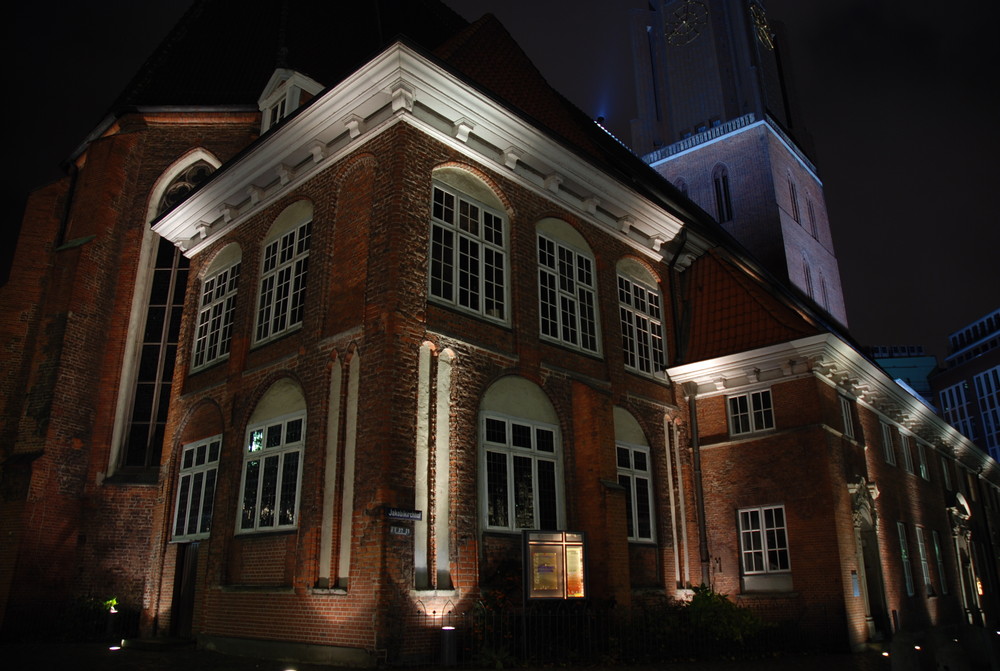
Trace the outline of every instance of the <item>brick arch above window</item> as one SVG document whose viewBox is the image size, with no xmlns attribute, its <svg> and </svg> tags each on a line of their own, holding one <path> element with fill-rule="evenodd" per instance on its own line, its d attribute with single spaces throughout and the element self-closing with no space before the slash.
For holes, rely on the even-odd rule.
<svg viewBox="0 0 1000 671">
<path fill-rule="evenodd" d="M 261 257 L 260 276 L 254 337 L 255 344 L 262 344 L 301 327 L 305 312 L 304 307 L 308 274 L 311 234 L 314 207 L 312 201 L 304 199 L 293 202 L 283 209 L 273 222 L 264 240 Z"/>
<path fill-rule="evenodd" d="M 630 541 L 647 542 L 654 540 L 655 532 L 652 478 L 652 468 L 648 441 L 638 422 L 633 415 L 622 407 L 615 406 L 613 410 L 616 450 L 616 461 L 619 484 L 624 488 L 626 495 L 626 522 L 627 534 Z"/>
<path fill-rule="evenodd" d="M 242 250 L 237 243 L 230 243 L 221 249 L 202 271 L 198 304 L 198 311 L 192 353 L 192 369 L 196 370 L 227 358 L 230 350 L 232 328 L 241 269 Z"/>
<path fill-rule="evenodd" d="M 433 179 L 440 181 L 466 194 L 488 206 L 504 212 L 509 216 L 513 215 L 513 206 L 508 196 L 489 176 L 476 168 L 462 163 L 449 163 L 436 167 L 432 172 Z"/>
<path fill-rule="evenodd" d="M 544 338 L 588 353 L 600 355 L 602 351 L 597 300 L 597 279 L 595 257 L 583 235 L 568 223 L 557 218 L 544 218 L 537 223 L 537 248 L 540 334 Z"/>
<path fill-rule="evenodd" d="M 509 217 L 500 198 L 483 180 L 465 170 L 451 165 L 434 170 L 432 183 L 429 252 L 428 296 L 433 301 L 475 316 L 502 323 L 509 323 Z"/>
<path fill-rule="evenodd" d="M 297 528 L 306 433 L 306 402 L 301 386 L 293 378 L 283 377 L 273 382 L 257 403 L 248 421 L 242 452 L 243 456 L 239 510 L 236 526 L 237 534 Z"/>
<path fill-rule="evenodd" d="M 528 380 L 515 376 L 506 376 L 494 382 L 483 396 L 480 407 L 479 463 L 480 467 L 480 507 L 483 530 L 516 532 L 526 529 L 562 529 L 565 523 L 561 433 L 559 429 L 555 409 L 542 389 Z"/>
</svg>

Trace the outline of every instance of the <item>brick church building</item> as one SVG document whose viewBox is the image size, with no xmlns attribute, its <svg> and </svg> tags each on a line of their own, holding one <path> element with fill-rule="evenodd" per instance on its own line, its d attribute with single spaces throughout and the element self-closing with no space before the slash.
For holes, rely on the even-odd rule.
<svg viewBox="0 0 1000 671">
<path fill-rule="evenodd" d="M 194 5 L 79 150 L 66 177 L 31 194 L 10 280 L 0 291 L 3 430 L 0 460 L 0 619 L 7 634 L 81 596 L 111 597 L 140 612 L 143 636 L 183 635 L 223 650 L 246 649 L 367 665 L 393 636 L 392 620 L 416 608 L 469 610 L 488 585 L 512 570 L 523 581 L 522 541 L 527 530 L 580 532 L 587 541 L 587 597 L 596 606 L 627 609 L 688 596 L 703 583 L 770 617 L 790 616 L 844 648 L 907 633 L 996 622 L 1000 467 L 867 359 L 827 310 L 755 261 L 713 218 L 550 88 L 493 16 L 469 24 L 434 0 L 369 2 L 350 23 L 329 2 L 291 1 L 268 23 L 236 0 L 205 0 Z"/>
</svg>

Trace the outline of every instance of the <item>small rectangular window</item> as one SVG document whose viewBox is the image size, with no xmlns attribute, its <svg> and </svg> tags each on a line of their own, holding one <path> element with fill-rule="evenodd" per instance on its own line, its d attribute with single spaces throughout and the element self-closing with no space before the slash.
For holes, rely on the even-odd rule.
<svg viewBox="0 0 1000 671">
<path fill-rule="evenodd" d="M 851 438 L 855 437 L 851 403 L 850 400 L 843 396 L 839 396 L 842 421 L 843 432 L 846 437 Z"/>
<path fill-rule="evenodd" d="M 887 464 L 895 466 L 896 462 L 895 452 L 893 444 L 892 433 L 892 429 L 887 423 L 883 422 L 881 424 L 881 433 L 883 453 L 885 461 Z"/>
<path fill-rule="evenodd" d="M 730 431 L 731 436 L 767 430 L 774 428 L 774 420 L 771 393 L 769 389 L 728 397 L 728 407 Z"/>
<path fill-rule="evenodd" d="M 739 524 L 742 567 L 744 575 L 790 571 L 790 564 L 784 506 L 770 506 L 766 507 L 739 509 Z"/>
<path fill-rule="evenodd" d="M 904 470 L 908 473 L 914 473 L 914 468 L 911 449 L 911 437 L 901 434 L 900 435 L 900 448 L 902 453 Z"/>
<path fill-rule="evenodd" d="M 918 457 L 918 463 L 919 473 L 922 478 L 929 481 L 930 479 L 930 475 L 928 465 L 926 458 L 926 450 L 924 444 L 918 441 L 917 443 Z"/>
</svg>

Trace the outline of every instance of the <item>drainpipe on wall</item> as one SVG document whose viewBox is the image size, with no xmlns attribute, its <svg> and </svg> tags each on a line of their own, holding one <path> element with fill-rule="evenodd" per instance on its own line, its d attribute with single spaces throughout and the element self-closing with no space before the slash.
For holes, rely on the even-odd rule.
<svg viewBox="0 0 1000 671">
<path fill-rule="evenodd" d="M 674 336 L 674 364 L 683 363 L 686 356 L 686 343 L 681 342 L 682 330 L 678 318 L 678 311 L 677 307 L 679 286 L 679 274 L 675 272 L 675 266 L 687 242 L 687 226 L 681 229 L 679 246 L 668 264 L 671 286 L 670 297 L 671 318 Z"/>
<path fill-rule="evenodd" d="M 705 515 L 705 505 L 700 457 L 700 447 L 697 418 L 697 406 L 696 402 L 697 388 L 697 382 L 687 382 L 684 387 L 688 402 L 691 426 L 691 439 L 693 475 L 699 535 L 699 551 L 701 566 L 701 580 L 703 585 L 711 585 L 710 568 L 710 556 L 708 547 L 707 530 Z"/>
</svg>

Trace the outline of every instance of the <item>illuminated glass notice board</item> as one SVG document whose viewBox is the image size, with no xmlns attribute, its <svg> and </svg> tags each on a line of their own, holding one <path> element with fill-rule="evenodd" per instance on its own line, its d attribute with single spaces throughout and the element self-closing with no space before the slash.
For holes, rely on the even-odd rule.
<svg viewBox="0 0 1000 671">
<path fill-rule="evenodd" d="M 526 595 L 527 599 L 583 599 L 587 597 L 585 540 L 583 532 L 539 531 L 524 531 L 524 564 L 527 570 Z"/>
</svg>

